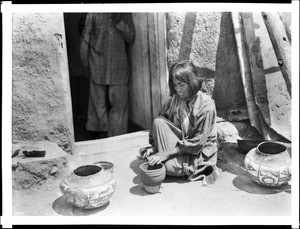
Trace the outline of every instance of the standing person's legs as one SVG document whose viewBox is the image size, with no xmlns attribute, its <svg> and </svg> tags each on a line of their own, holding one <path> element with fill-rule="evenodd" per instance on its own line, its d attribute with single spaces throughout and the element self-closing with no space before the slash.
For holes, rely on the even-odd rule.
<svg viewBox="0 0 300 229">
<path fill-rule="evenodd" d="M 87 119 L 86 128 L 87 130 L 101 132 L 107 132 L 108 130 L 108 117 L 106 105 L 106 90 L 105 85 L 101 85 L 95 84 L 93 80 L 91 78 L 90 81 L 90 85 L 89 102 Z"/>
<path fill-rule="evenodd" d="M 109 114 L 109 124 L 108 137 L 119 135 L 127 133 L 128 125 L 128 86 L 126 85 L 110 85 L 109 88 L 109 99 L 111 106 L 111 108 Z"/>
<path fill-rule="evenodd" d="M 180 139 L 181 135 L 181 130 L 178 128 L 171 122 L 163 117 L 158 117 L 153 121 L 153 125 L 152 134 L 154 142 L 154 147 L 156 148 L 157 152 L 164 151 L 168 151 L 175 148 L 177 143 Z M 188 160 L 188 155 L 182 155 L 171 158 L 165 162 L 166 171 L 167 175 L 176 176 L 181 176 L 185 175 L 184 171 L 183 170 L 183 163 L 186 163 L 187 158 Z"/>
</svg>

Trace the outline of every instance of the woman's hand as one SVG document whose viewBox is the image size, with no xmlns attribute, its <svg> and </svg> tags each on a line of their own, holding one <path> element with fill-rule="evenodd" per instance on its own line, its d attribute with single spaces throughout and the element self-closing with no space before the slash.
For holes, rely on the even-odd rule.
<svg viewBox="0 0 300 229">
<path fill-rule="evenodd" d="M 154 151 L 153 147 L 149 146 L 145 147 L 140 149 L 138 158 L 143 159 L 145 159 L 149 156 L 154 153 Z"/>
<path fill-rule="evenodd" d="M 149 158 L 149 163 L 151 166 L 155 164 L 158 164 L 167 160 L 168 160 L 169 156 L 170 158 L 170 153 L 167 151 L 162 151 L 164 152 L 159 152 Z"/>
</svg>

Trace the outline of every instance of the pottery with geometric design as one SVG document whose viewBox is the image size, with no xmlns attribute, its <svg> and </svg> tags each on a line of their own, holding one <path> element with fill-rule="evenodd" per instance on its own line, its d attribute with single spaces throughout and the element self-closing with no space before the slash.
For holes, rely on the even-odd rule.
<svg viewBox="0 0 300 229">
<path fill-rule="evenodd" d="M 245 166 L 248 173 L 253 180 L 259 184 L 266 187 L 278 187 L 283 185 L 287 183 L 291 178 L 291 168 L 290 170 L 291 162 L 291 158 L 286 146 L 277 142 L 271 142 L 262 142 L 256 147 L 250 150 L 247 154 L 244 161 Z"/>
<path fill-rule="evenodd" d="M 105 170 L 101 166 L 95 165 L 85 165 L 79 167 L 66 177 L 60 185 L 60 188 L 63 194 L 63 198 L 69 203 L 77 207 L 87 209 L 91 209 L 103 206 L 105 204 L 110 200 L 113 195 L 116 188 L 116 181 L 113 173 Z"/>
</svg>

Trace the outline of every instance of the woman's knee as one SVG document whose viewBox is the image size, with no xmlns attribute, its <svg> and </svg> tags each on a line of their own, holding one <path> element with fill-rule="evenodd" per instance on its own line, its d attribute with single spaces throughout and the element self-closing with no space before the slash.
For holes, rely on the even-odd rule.
<svg viewBox="0 0 300 229">
<path fill-rule="evenodd" d="M 156 126 L 161 126 L 166 124 L 166 119 L 164 117 L 160 116 L 158 116 L 158 117 L 154 119 L 153 124 L 154 128 Z"/>
<path fill-rule="evenodd" d="M 181 158 L 175 158 L 170 160 L 169 160 L 165 162 L 166 174 L 170 176 L 182 176 L 184 175 L 181 164 L 180 165 L 181 159 Z M 179 161 L 177 160 L 179 159 Z"/>
</svg>

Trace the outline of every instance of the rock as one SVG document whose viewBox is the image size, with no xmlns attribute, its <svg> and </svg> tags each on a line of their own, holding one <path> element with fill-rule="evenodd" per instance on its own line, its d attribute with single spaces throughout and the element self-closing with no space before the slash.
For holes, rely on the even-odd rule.
<svg viewBox="0 0 300 229">
<path fill-rule="evenodd" d="M 38 185 L 41 185 L 48 180 L 57 179 L 65 174 L 68 166 L 67 159 L 66 159 L 69 154 L 60 148 L 56 143 L 48 141 L 32 142 L 25 141 L 27 142 L 20 142 L 13 145 L 13 151 L 19 151 L 18 155 L 12 158 L 12 166 L 13 188 L 18 190 L 32 188 Z"/>
<path fill-rule="evenodd" d="M 57 143 L 48 141 L 31 142 L 27 141 L 25 142 L 21 142 L 14 144 L 13 145 L 13 150 L 14 152 L 18 151 L 18 154 L 15 153 L 13 159 L 13 164 L 20 163 L 22 163 L 34 161 L 42 159 L 49 159 L 64 156 L 68 155 L 67 154 L 64 150 L 59 147 Z"/>
<path fill-rule="evenodd" d="M 226 121 L 226 120 L 220 117 L 217 117 L 217 121 L 216 125 L 219 143 L 237 143 L 237 139 L 242 139 L 247 140 L 245 139 L 252 140 L 260 140 L 263 138 L 262 137 L 254 127 L 252 127 L 249 120 L 246 120 L 235 122 Z"/>
<path fill-rule="evenodd" d="M 12 157 L 14 157 L 19 156 L 20 152 L 20 150 L 22 147 L 29 146 L 31 143 L 32 145 L 32 142 L 24 141 L 23 142 L 13 143 L 12 146 Z"/>
<path fill-rule="evenodd" d="M 217 128 L 218 140 L 220 143 L 225 142 L 237 142 L 237 139 L 240 139 L 239 133 L 235 126 L 232 123 L 225 121 L 221 122 L 217 122 L 216 127 Z"/>
<path fill-rule="evenodd" d="M 50 175 L 54 175 L 58 172 L 58 168 L 55 166 L 54 166 L 49 173 Z"/>
<path fill-rule="evenodd" d="M 12 164 L 12 170 L 15 171 L 18 166 L 18 164 Z"/>
<path fill-rule="evenodd" d="M 20 149 L 13 151 L 12 152 L 12 157 L 18 156 L 20 151 Z"/>
<path fill-rule="evenodd" d="M 66 175 L 67 170 L 68 166 L 67 159 L 64 157 L 60 157 L 58 158 L 54 158 L 46 160 L 41 160 L 23 163 L 18 163 L 18 165 L 13 165 L 14 171 L 13 169 L 12 177 L 13 189 L 17 190 L 24 189 L 29 189 L 35 188 L 41 185 L 47 181 L 47 183 L 53 179 L 58 179 Z"/>
</svg>

